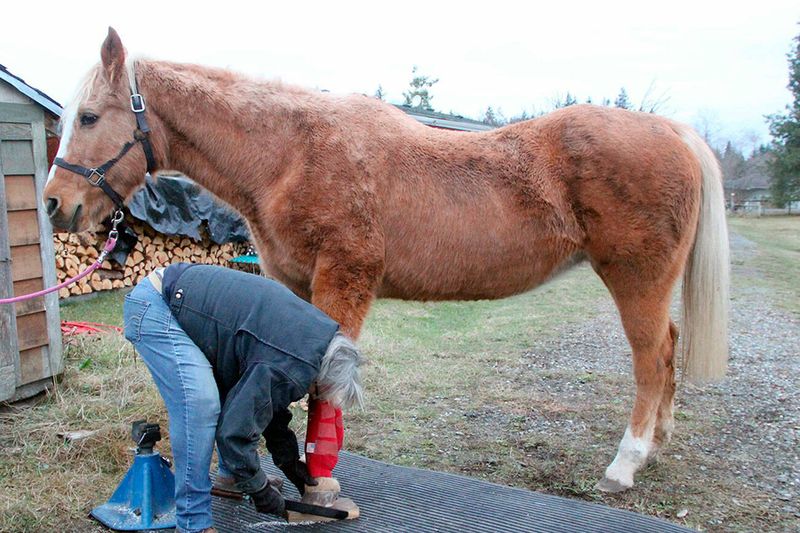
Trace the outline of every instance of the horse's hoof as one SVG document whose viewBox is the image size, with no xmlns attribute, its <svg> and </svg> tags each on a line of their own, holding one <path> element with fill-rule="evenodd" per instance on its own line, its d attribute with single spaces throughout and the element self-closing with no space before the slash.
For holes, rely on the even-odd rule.
<svg viewBox="0 0 800 533">
<path fill-rule="evenodd" d="M 598 490 L 609 493 L 619 493 L 629 489 L 633 486 L 628 486 L 624 485 L 618 481 L 610 479 L 608 477 L 604 477 L 596 484 L 595 488 Z"/>
</svg>

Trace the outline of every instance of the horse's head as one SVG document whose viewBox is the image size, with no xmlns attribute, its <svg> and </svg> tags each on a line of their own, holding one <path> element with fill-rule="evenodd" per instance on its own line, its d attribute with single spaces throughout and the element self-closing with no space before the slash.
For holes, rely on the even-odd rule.
<svg viewBox="0 0 800 533">
<path fill-rule="evenodd" d="M 133 70 L 132 63 L 126 63 L 126 54 L 118 34 L 110 27 L 109 32 L 101 48 L 101 61 L 87 74 L 74 99 L 65 110 L 61 120 L 62 134 L 57 156 L 69 164 L 83 169 L 95 169 L 117 157 L 125 144 L 134 140 L 134 133 L 137 129 L 137 121 L 131 105 L 131 95 Z M 97 181 L 98 175 L 84 176 L 75 171 L 53 165 L 42 197 L 53 226 L 73 231 L 83 231 L 92 227 L 108 216 L 114 208 L 114 202 L 102 189 L 91 183 Z M 128 198 L 143 182 L 148 164 L 143 149 L 137 143 L 106 172 L 105 181 L 123 199 Z M 153 128 L 152 114 L 148 112 L 148 120 Z"/>
</svg>

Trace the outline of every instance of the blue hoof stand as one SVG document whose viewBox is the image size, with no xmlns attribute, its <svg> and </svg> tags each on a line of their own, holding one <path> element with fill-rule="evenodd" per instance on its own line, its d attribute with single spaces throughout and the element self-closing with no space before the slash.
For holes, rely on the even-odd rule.
<svg viewBox="0 0 800 533">
<path fill-rule="evenodd" d="M 104 525 L 114 530 L 131 531 L 172 528 L 176 527 L 174 491 L 175 483 L 169 462 L 152 449 L 155 441 L 160 440 L 160 433 L 157 425 L 153 424 L 144 429 L 145 435 L 137 434 L 137 430 L 142 431 L 142 427 L 137 428 L 138 421 L 134 426 L 133 434 L 138 446 L 132 465 L 108 502 L 93 509 L 91 515 Z"/>
</svg>

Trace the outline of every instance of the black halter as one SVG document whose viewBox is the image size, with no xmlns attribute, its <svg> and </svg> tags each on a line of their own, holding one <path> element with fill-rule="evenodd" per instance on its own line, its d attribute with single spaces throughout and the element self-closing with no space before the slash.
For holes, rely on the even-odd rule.
<svg viewBox="0 0 800 533">
<path fill-rule="evenodd" d="M 147 172 L 152 173 L 156 166 L 151 143 L 149 137 L 150 130 L 145 118 L 145 111 L 146 107 L 144 97 L 135 90 L 131 96 L 131 108 L 136 117 L 137 127 L 133 135 L 133 140 L 126 143 L 117 155 L 100 166 L 95 168 L 90 168 L 70 163 L 61 158 L 55 158 L 54 164 L 62 168 L 83 176 L 92 186 L 99 187 L 112 200 L 119 211 L 123 211 L 124 203 L 122 197 L 107 183 L 105 175 L 136 143 L 141 143 L 147 160 Z"/>
</svg>

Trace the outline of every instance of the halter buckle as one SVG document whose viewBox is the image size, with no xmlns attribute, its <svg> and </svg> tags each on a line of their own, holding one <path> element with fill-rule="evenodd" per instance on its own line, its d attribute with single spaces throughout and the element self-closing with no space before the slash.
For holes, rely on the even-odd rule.
<svg viewBox="0 0 800 533">
<path fill-rule="evenodd" d="M 146 107 L 145 100 L 143 96 L 139 93 L 131 94 L 131 108 L 134 113 L 141 113 L 145 111 Z"/>
<path fill-rule="evenodd" d="M 100 173 L 97 168 L 92 168 L 89 175 L 86 179 L 90 184 L 94 186 L 99 187 L 105 182 L 105 178 L 104 174 Z M 94 175 L 97 178 L 93 179 Z"/>
</svg>

